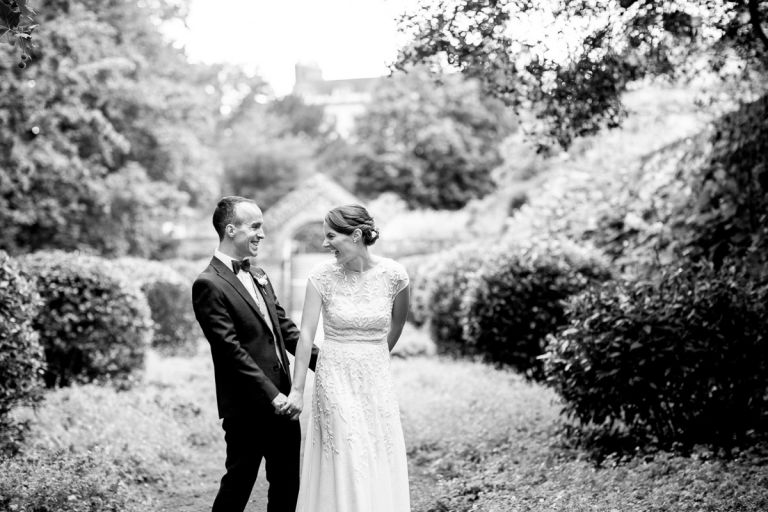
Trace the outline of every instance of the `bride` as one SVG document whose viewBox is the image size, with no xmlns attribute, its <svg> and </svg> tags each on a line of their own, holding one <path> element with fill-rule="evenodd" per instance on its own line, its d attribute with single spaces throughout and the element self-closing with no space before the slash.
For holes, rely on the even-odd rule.
<svg viewBox="0 0 768 512">
<path fill-rule="evenodd" d="M 371 255 L 367 248 L 378 239 L 378 231 L 366 209 L 356 204 L 334 208 L 325 217 L 323 246 L 334 252 L 335 260 L 318 266 L 310 272 L 302 316 L 300 341 L 297 348 L 293 383 L 285 413 L 296 415 L 301 411 L 310 352 L 322 310 L 325 337 L 317 364 L 309 425 L 306 437 L 297 512 L 410 512 L 406 455 L 398 405 L 389 366 L 389 354 L 401 334 L 409 305 L 408 277 L 402 265 L 390 259 Z"/>
</svg>

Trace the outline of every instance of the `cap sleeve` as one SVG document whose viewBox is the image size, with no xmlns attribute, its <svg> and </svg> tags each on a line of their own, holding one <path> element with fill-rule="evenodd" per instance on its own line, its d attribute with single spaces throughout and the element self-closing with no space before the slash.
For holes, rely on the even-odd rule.
<svg viewBox="0 0 768 512">
<path fill-rule="evenodd" d="M 308 281 L 318 292 L 323 300 L 324 302 L 329 288 L 330 274 L 330 267 L 324 263 L 312 268 L 308 277 Z"/>
<path fill-rule="evenodd" d="M 403 265 L 392 260 L 391 271 L 391 282 L 392 296 L 393 298 L 409 285 L 409 277 Z"/>
</svg>

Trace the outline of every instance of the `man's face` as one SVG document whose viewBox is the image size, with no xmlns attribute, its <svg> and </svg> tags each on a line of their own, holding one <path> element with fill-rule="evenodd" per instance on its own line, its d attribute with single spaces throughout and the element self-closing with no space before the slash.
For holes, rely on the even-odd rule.
<svg viewBox="0 0 768 512">
<path fill-rule="evenodd" d="M 236 258 L 241 259 L 247 257 L 255 257 L 258 252 L 258 248 L 261 241 L 265 236 L 263 228 L 263 215 L 259 207 L 251 203 L 238 203 L 235 208 L 236 219 L 234 224 L 227 226 L 227 233 L 231 238 L 236 254 Z"/>
</svg>

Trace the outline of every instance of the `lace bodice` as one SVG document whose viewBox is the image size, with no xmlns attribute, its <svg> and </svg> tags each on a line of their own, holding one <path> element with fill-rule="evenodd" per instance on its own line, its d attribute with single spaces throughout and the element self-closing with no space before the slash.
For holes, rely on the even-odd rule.
<svg viewBox="0 0 768 512">
<path fill-rule="evenodd" d="M 314 268 L 309 277 L 311 283 L 319 293 L 322 299 L 323 325 L 326 339 L 331 340 L 351 342 L 373 342 L 385 339 L 390 329 L 392 307 L 395 296 L 408 285 L 409 279 L 404 267 L 393 260 L 386 258 L 377 258 L 375 266 L 363 272 L 349 271 L 336 262 L 324 263 Z"/>
<path fill-rule="evenodd" d="M 321 295 L 325 338 L 317 361 L 312 399 L 312 411 L 307 429 L 297 512 L 411 512 L 410 503 L 406 450 L 394 383 L 391 375 L 389 347 L 386 341 L 391 325 L 392 306 L 395 298 L 408 284 L 408 276 L 401 265 L 390 259 L 377 258 L 373 267 L 362 273 L 347 270 L 335 262 L 323 263 L 310 273 L 310 283 Z"/>
</svg>

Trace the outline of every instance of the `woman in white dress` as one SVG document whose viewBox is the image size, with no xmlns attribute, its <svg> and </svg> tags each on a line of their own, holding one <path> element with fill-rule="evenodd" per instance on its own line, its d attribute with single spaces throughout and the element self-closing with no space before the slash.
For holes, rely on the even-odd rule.
<svg viewBox="0 0 768 512">
<path fill-rule="evenodd" d="M 315 372 L 315 384 L 305 444 L 297 512 L 410 512 L 410 505 L 406 455 L 398 405 L 390 371 L 389 353 L 400 337 L 409 305 L 408 277 L 402 265 L 390 259 L 371 255 L 367 249 L 379 236 L 370 214 L 362 206 L 350 205 L 333 209 L 325 217 L 323 246 L 331 250 L 336 258 L 313 269 L 308 280 L 296 358 L 292 391 L 289 396 L 289 413 L 301 410 L 308 364 L 321 310 L 325 334 Z"/>
</svg>

